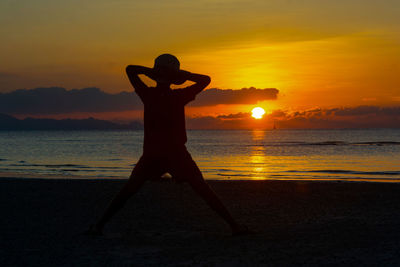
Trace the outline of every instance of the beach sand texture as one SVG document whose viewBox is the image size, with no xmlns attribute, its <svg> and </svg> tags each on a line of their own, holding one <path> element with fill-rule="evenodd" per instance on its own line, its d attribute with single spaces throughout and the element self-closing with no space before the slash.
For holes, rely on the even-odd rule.
<svg viewBox="0 0 400 267">
<path fill-rule="evenodd" d="M 400 201 L 400 184 L 376 183 L 265 181 L 208 181 L 237 219 L 255 231 L 253 235 L 233 237 L 224 222 L 197 197 L 188 186 L 165 182 L 148 182 L 139 193 L 132 198 L 125 207 L 106 227 L 102 237 L 88 237 L 80 234 L 101 214 L 108 203 L 125 181 L 106 180 L 18 179 L 0 178 L 0 202 L 2 214 L 0 221 L 0 266 L 160 266 L 176 265 L 233 266 L 266 265 L 272 266 L 327 265 L 375 265 L 386 266 L 400 265 L 400 255 L 398 251 L 400 243 Z"/>
</svg>

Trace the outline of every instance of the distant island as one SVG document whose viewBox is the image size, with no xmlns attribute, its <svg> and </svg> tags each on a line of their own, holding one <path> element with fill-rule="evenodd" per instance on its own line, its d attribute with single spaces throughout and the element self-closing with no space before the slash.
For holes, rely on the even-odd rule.
<svg viewBox="0 0 400 267">
<path fill-rule="evenodd" d="M 120 124 L 108 121 L 91 118 L 85 119 L 44 119 L 26 118 L 21 120 L 9 115 L 5 114 L 0 114 L 0 130 L 143 130 L 143 124 L 139 122 L 135 121 L 128 124 Z"/>
</svg>

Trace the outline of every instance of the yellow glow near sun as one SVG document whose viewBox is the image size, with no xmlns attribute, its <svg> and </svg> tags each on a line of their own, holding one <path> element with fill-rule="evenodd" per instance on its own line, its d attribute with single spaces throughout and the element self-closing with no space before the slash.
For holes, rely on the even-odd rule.
<svg viewBox="0 0 400 267">
<path fill-rule="evenodd" d="M 265 113 L 265 110 L 263 108 L 259 107 L 255 107 L 252 111 L 252 117 L 254 117 L 256 119 L 261 119 Z"/>
</svg>

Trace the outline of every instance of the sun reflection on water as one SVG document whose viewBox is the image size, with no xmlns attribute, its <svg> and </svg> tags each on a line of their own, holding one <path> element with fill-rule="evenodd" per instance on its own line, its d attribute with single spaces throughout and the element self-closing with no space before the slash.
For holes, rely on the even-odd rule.
<svg viewBox="0 0 400 267">
<path fill-rule="evenodd" d="M 260 130 L 253 130 L 252 133 L 253 146 L 251 147 L 250 158 L 251 168 L 253 175 L 253 179 L 260 179 L 264 178 L 266 170 L 265 166 L 266 158 L 264 142 L 266 131 Z"/>
</svg>

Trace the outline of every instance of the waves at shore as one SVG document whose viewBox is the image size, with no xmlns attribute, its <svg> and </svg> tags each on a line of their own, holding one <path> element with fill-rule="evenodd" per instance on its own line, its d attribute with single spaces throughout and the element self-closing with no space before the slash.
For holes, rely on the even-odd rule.
<svg viewBox="0 0 400 267">
<path fill-rule="evenodd" d="M 204 174 L 205 179 L 224 180 L 347 180 L 393 182 L 400 181 L 400 171 L 398 163 L 400 156 L 400 130 L 390 129 L 379 129 L 375 130 L 301 130 L 249 131 L 188 131 L 188 149 Z M 81 131 L 65 132 L 43 131 L 27 132 L 0 132 L 0 172 L 59 176 L 89 178 L 96 177 L 126 179 L 142 154 L 143 131 Z"/>
</svg>

